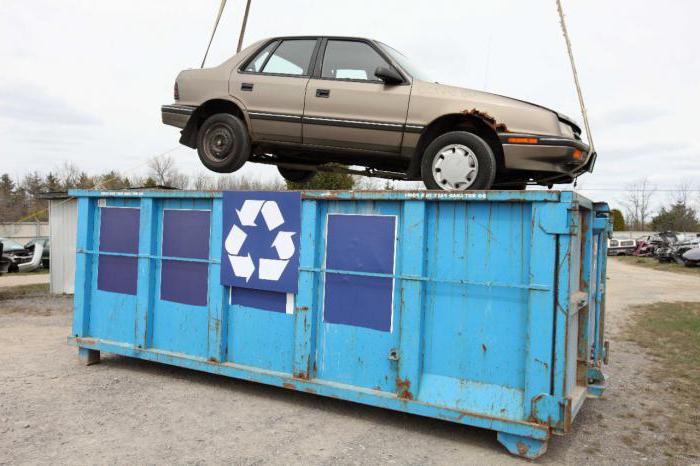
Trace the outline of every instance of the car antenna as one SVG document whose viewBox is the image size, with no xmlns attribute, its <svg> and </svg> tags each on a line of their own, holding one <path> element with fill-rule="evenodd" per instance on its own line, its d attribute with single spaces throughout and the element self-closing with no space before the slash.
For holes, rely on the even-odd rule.
<svg viewBox="0 0 700 466">
<path fill-rule="evenodd" d="M 566 45 L 573 74 L 575 85 L 582 114 L 586 131 L 589 144 L 589 153 L 593 154 L 595 149 L 590 127 L 586 108 L 573 55 L 572 47 L 567 28 L 561 0 L 556 0 L 557 8 L 560 19 L 560 22 Z"/>
</svg>

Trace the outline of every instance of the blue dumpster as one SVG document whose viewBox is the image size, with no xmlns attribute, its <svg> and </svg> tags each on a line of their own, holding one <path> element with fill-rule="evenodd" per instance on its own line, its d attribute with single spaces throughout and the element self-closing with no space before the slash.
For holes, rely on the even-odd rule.
<svg viewBox="0 0 700 466">
<path fill-rule="evenodd" d="M 545 452 L 550 435 L 567 433 L 587 397 L 599 396 L 606 386 L 602 366 L 607 357 L 603 331 L 607 239 L 611 229 L 607 204 L 593 202 L 573 192 L 540 191 L 446 192 L 363 192 L 343 191 L 263 192 L 75 191 L 69 193 L 78 199 L 78 238 L 73 331 L 68 340 L 88 365 L 99 361 L 100 351 L 154 361 L 494 430 L 500 442 L 513 454 L 534 459 Z"/>
</svg>

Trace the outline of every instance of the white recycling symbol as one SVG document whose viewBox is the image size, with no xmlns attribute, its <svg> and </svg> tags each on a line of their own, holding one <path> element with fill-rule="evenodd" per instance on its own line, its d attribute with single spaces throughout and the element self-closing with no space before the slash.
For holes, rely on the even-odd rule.
<svg viewBox="0 0 700 466">
<path fill-rule="evenodd" d="M 276 248 L 278 259 L 259 258 L 257 270 L 259 279 L 263 280 L 278 281 L 286 268 L 290 258 L 294 255 L 295 247 L 292 238 L 295 232 L 279 230 L 270 248 Z M 284 219 L 279 207 L 275 201 L 251 200 L 245 200 L 240 210 L 235 210 L 242 226 L 257 227 L 255 222 L 260 212 L 269 231 L 272 231 L 284 224 Z M 226 238 L 224 245 L 226 250 L 235 276 L 245 278 L 247 283 L 256 271 L 256 265 L 249 252 L 246 256 L 238 255 L 247 237 L 246 233 L 234 223 Z"/>
</svg>

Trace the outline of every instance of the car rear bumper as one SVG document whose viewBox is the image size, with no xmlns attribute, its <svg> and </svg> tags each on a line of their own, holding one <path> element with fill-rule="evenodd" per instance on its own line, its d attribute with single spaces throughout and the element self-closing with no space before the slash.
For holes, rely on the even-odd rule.
<svg viewBox="0 0 700 466">
<path fill-rule="evenodd" d="M 174 126 L 183 129 L 187 124 L 196 107 L 176 104 L 171 104 L 161 106 L 162 122 L 167 125 Z"/>
<path fill-rule="evenodd" d="M 557 137 L 507 133 L 498 135 L 503 146 L 505 169 L 568 174 L 578 174 L 587 170 L 591 170 L 596 155 L 590 152 L 589 146 L 580 140 Z"/>
</svg>

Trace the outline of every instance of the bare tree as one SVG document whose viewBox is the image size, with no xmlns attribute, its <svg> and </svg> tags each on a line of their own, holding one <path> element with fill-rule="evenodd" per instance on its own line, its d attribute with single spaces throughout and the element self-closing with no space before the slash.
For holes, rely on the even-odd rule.
<svg viewBox="0 0 700 466">
<path fill-rule="evenodd" d="M 203 173 L 198 173 L 192 181 L 192 188 L 199 191 L 210 191 L 214 190 L 215 186 L 215 182 L 212 177 Z"/>
<path fill-rule="evenodd" d="M 678 204 L 687 205 L 693 202 L 692 195 L 694 191 L 694 186 L 692 180 L 686 178 L 680 181 L 676 186 L 671 196 L 670 200 L 672 204 Z"/>
<path fill-rule="evenodd" d="M 80 185 L 81 179 L 85 173 L 80 170 L 77 165 L 73 163 L 68 161 L 64 161 L 64 163 L 58 168 L 57 173 L 57 177 L 59 181 L 65 189 L 76 187 Z"/>
<path fill-rule="evenodd" d="M 651 202 L 656 192 L 656 187 L 651 184 L 646 177 L 633 183 L 627 186 L 625 198 L 623 202 L 626 208 L 627 222 L 633 230 L 645 231 L 652 212 Z"/>
<path fill-rule="evenodd" d="M 181 189 L 186 189 L 189 183 L 187 175 L 181 174 L 177 168 L 174 157 L 164 155 L 162 156 L 153 157 L 148 163 L 149 171 L 149 176 L 153 178 L 157 185 L 173 187 Z"/>
</svg>

